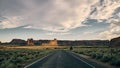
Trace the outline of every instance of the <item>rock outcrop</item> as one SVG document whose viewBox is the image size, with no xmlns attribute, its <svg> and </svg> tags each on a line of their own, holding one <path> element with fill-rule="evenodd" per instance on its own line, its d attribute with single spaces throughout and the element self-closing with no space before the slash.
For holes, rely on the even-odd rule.
<svg viewBox="0 0 120 68">
<path fill-rule="evenodd" d="M 27 41 L 19 39 L 13 39 L 10 43 L 10 44 L 21 45 L 43 45 L 56 46 L 56 45 L 63 46 L 108 46 L 109 44 L 109 40 L 77 40 L 73 41 L 69 40 L 56 40 L 58 39 L 50 40 L 34 40 L 31 38 L 27 40 Z M 113 44 L 113 42 L 115 41 L 111 40 L 111 44 Z M 120 41 L 116 42 L 115 46 L 116 45 L 118 45 L 116 44 Z"/>
<path fill-rule="evenodd" d="M 74 41 L 66 40 L 62 40 L 58 41 L 58 44 L 61 45 L 65 45 L 68 46 L 66 45 L 77 46 L 108 46 L 109 44 L 109 40 L 78 40 Z"/>
<path fill-rule="evenodd" d="M 58 42 L 56 38 L 54 40 L 50 40 L 48 43 L 44 43 L 41 45 L 53 46 L 57 46 L 58 44 Z"/>
<path fill-rule="evenodd" d="M 28 39 L 27 40 L 27 45 L 31 45 L 29 46 L 34 45 L 34 42 L 32 38 Z"/>
<path fill-rule="evenodd" d="M 112 46 L 120 46 L 120 37 L 115 38 L 111 39 L 110 44 Z"/>
<path fill-rule="evenodd" d="M 26 41 L 21 39 L 13 39 L 10 43 L 10 44 L 17 45 L 26 45 Z"/>
</svg>

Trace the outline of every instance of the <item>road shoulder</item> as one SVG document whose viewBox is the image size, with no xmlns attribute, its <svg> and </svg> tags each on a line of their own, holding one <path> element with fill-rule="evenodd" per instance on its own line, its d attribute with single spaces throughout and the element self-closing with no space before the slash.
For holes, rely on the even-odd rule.
<svg viewBox="0 0 120 68">
<path fill-rule="evenodd" d="M 101 65 L 104 67 L 109 68 L 118 68 L 120 67 L 116 67 L 111 65 L 107 63 L 105 63 L 95 59 L 93 59 L 89 56 L 83 55 L 84 54 L 80 54 L 73 52 L 71 52 L 77 55 L 84 60 L 92 61 L 91 62 L 91 64 L 96 65 L 94 63 Z"/>
</svg>

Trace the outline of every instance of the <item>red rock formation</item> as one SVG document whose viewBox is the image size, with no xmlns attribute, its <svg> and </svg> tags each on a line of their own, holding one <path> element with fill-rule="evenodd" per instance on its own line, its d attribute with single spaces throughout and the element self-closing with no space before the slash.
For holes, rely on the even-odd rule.
<svg viewBox="0 0 120 68">
<path fill-rule="evenodd" d="M 58 44 L 58 42 L 56 38 L 53 40 L 51 40 L 47 43 L 43 43 L 42 45 L 54 46 L 57 46 Z"/>
<path fill-rule="evenodd" d="M 32 38 L 28 39 L 27 40 L 27 45 L 31 45 L 29 46 L 34 45 L 34 42 Z"/>
<path fill-rule="evenodd" d="M 49 45 L 58 45 L 56 37 L 54 40 L 50 40 Z"/>
</svg>

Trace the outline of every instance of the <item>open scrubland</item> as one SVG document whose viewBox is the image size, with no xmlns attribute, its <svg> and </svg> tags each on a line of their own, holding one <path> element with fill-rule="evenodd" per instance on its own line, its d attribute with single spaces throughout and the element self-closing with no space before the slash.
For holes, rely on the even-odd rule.
<svg viewBox="0 0 120 68">
<path fill-rule="evenodd" d="M 36 60 L 41 58 L 45 56 L 54 51 L 54 49 L 51 49 L 54 47 L 49 47 L 45 46 L 47 47 L 33 46 L 6 46 L 8 47 L 4 46 L 1 46 L 0 49 L 0 68 L 22 68 L 26 65 L 29 65 L 27 64 L 34 62 L 32 61 L 36 61 Z"/>
<path fill-rule="evenodd" d="M 63 51 L 63 49 L 66 50 L 70 50 L 71 47 L 69 46 L 0 46 L 0 68 L 22 68 L 27 65 L 47 55 L 55 51 L 56 50 L 62 49 Z M 89 56 L 93 59 L 97 59 L 95 60 L 99 61 L 110 64 L 110 65 L 119 67 L 120 65 L 120 47 L 115 48 L 105 47 L 104 46 L 100 47 L 84 46 L 73 46 L 72 49 L 73 52 L 80 54 Z"/>
<path fill-rule="evenodd" d="M 90 56 L 92 58 L 102 62 L 107 63 L 113 66 L 118 66 L 119 68 L 120 64 L 120 47 L 115 48 L 105 47 L 74 47 L 74 50 L 73 51 L 79 54 Z"/>
</svg>

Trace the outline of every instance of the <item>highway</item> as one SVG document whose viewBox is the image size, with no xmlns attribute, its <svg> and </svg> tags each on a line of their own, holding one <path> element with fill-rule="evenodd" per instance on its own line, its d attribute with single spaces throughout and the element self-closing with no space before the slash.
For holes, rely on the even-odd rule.
<svg viewBox="0 0 120 68">
<path fill-rule="evenodd" d="M 32 63 L 24 67 L 25 68 L 107 68 L 103 66 L 95 63 L 87 60 L 81 57 L 74 53 L 69 51 L 59 50 L 57 51 L 56 51 L 51 54 L 50 54 L 47 56 Z"/>
</svg>

